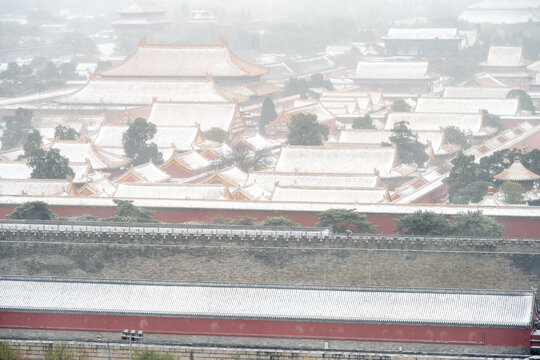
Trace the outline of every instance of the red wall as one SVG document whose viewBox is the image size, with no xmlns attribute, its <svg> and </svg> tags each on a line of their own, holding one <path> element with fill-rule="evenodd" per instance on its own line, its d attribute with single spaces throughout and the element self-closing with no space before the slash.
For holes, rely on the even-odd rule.
<svg viewBox="0 0 540 360">
<path fill-rule="evenodd" d="M 125 328 L 140 330 L 148 333 L 167 334 L 267 337 L 288 338 L 333 339 L 364 341 L 377 341 L 460 344 L 496 346 L 529 347 L 531 329 L 489 328 L 417 325 L 343 323 L 258 320 L 198 318 L 186 318 L 135 316 L 68 314 L 0 312 L 0 328 L 25 329 L 33 329 L 122 332 Z"/>
<path fill-rule="evenodd" d="M 245 216 L 252 217 L 260 221 L 270 216 L 285 216 L 303 226 L 314 226 L 318 221 L 318 216 L 316 212 L 290 212 L 268 211 L 252 211 L 209 209 L 195 209 L 169 208 L 167 209 L 155 209 L 155 216 L 158 220 L 169 223 L 180 223 L 192 221 L 210 223 L 211 219 L 219 216 L 227 218 L 237 218 Z M 540 231 L 540 219 L 533 218 L 499 217 L 496 219 L 505 226 L 504 235 L 513 238 L 517 238 L 534 239 L 539 237 Z M 52 206 L 52 211 L 59 215 L 65 217 L 76 216 L 87 214 L 105 218 L 114 215 L 114 208 L 88 207 L 68 207 Z M 394 234 L 395 222 L 401 215 L 397 214 L 368 214 L 366 219 L 372 222 L 378 227 L 375 232 L 378 234 Z M 5 215 L 13 211 L 14 206 L 0 206 L 0 218 L 6 218 Z"/>
</svg>

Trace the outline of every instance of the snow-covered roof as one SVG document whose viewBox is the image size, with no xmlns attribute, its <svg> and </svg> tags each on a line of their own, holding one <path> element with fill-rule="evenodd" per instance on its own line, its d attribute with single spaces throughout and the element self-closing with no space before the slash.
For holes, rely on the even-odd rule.
<svg viewBox="0 0 540 360">
<path fill-rule="evenodd" d="M 200 129 L 196 126 L 174 126 L 168 127 L 162 126 L 157 128 L 156 134 L 152 140 L 154 142 L 158 145 L 158 148 L 164 148 L 173 147 L 180 151 L 186 151 L 192 149 L 194 145 L 202 141 L 200 134 Z"/>
<path fill-rule="evenodd" d="M 398 161 L 396 148 L 392 146 L 383 147 L 379 146 L 324 146 L 317 147 L 287 146 L 282 148 L 280 155 L 275 167 L 275 171 L 280 172 L 300 173 L 351 174 L 372 174 L 379 170 L 381 177 L 391 176 Z"/>
<path fill-rule="evenodd" d="M 278 141 L 267 138 L 263 136 L 259 133 L 254 134 L 248 135 L 243 136 L 240 141 L 242 141 L 247 146 L 254 151 L 262 151 L 267 150 L 274 149 L 280 146 L 282 144 Z"/>
<path fill-rule="evenodd" d="M 200 123 L 201 131 L 207 131 L 214 127 L 228 132 L 237 112 L 237 104 L 229 102 L 215 103 L 189 102 L 153 102 L 148 120 L 159 127 L 164 126 L 194 126 Z"/>
<path fill-rule="evenodd" d="M 24 180 L 20 179 L 0 179 L 0 196 L 13 195 L 44 196 L 60 195 L 61 196 L 65 195 L 73 189 L 73 185 L 71 180 L 63 179 L 58 180 L 54 179 L 28 179 Z"/>
<path fill-rule="evenodd" d="M 530 70 L 535 72 L 540 73 L 540 61 L 537 61 L 526 67 Z"/>
<path fill-rule="evenodd" d="M 413 289 L 299 286 L 216 284 L 122 281 L 20 278 L 2 278 L 0 282 L 0 307 L 6 311 L 78 313 L 125 315 L 190 317 L 312 321 L 349 321 L 357 323 L 412 324 L 431 324 L 444 326 L 517 327 L 531 329 L 535 304 L 534 290 L 520 291 L 483 290 Z"/>
<path fill-rule="evenodd" d="M 476 87 L 496 87 L 507 88 L 507 85 L 496 79 L 493 75 L 486 73 L 482 73 L 480 74 L 476 74 L 473 78 L 469 80 L 464 83 L 465 86 Z"/>
<path fill-rule="evenodd" d="M 397 113 L 389 113 L 385 126 L 385 130 L 391 130 L 395 124 L 401 121 L 405 121 L 409 123 L 408 126 L 412 131 L 439 131 L 444 128 L 450 126 L 455 126 L 466 132 L 470 132 L 474 135 L 482 135 L 483 121 L 483 117 L 481 113 L 470 114 L 448 113 L 429 113 L 413 112 Z"/>
<path fill-rule="evenodd" d="M 503 99 L 507 97 L 508 93 L 512 90 L 511 88 L 493 87 L 465 87 L 447 87 L 444 89 L 443 96 L 445 98 L 492 98 Z"/>
<path fill-rule="evenodd" d="M 221 89 L 213 81 L 201 80 L 140 79 L 128 78 L 123 79 L 93 78 L 88 83 L 78 90 L 72 93 L 57 99 L 56 101 L 62 104 L 80 105 L 84 104 L 107 105 L 144 105 L 151 104 L 154 99 L 170 101 L 199 102 L 227 102 L 233 100 L 231 96 Z"/>
<path fill-rule="evenodd" d="M 246 183 L 256 183 L 267 191 L 272 191 L 278 182 L 280 186 L 317 187 L 334 187 L 371 188 L 376 187 L 380 185 L 380 180 L 378 176 L 372 173 L 368 174 L 312 174 L 294 173 L 272 172 L 250 172 Z"/>
<path fill-rule="evenodd" d="M 526 64 L 523 60 L 523 50 L 521 46 L 490 46 L 488 57 L 486 62 L 481 63 L 482 66 L 499 67 L 516 67 L 525 66 Z"/>
<path fill-rule="evenodd" d="M 327 101 L 338 100 L 338 99 L 354 101 L 354 100 L 358 100 L 359 104 L 366 104 L 366 108 L 370 100 L 372 105 L 379 106 L 385 105 L 384 102 L 384 97 L 382 92 L 366 92 L 354 91 L 352 90 L 348 91 L 342 90 L 344 91 L 326 91 L 321 93 L 319 100 L 322 101 Z"/>
<path fill-rule="evenodd" d="M 504 99 L 478 99 L 438 98 L 420 97 L 417 102 L 415 112 L 424 113 L 478 113 L 482 110 L 486 110 L 491 114 L 502 116 L 507 115 L 516 115 L 519 108 L 519 100 L 514 98 Z"/>
<path fill-rule="evenodd" d="M 460 39 L 457 28 L 389 28 L 387 34 L 383 39 L 392 40 L 453 40 Z"/>
<path fill-rule="evenodd" d="M 428 79 L 431 77 L 427 74 L 428 68 L 428 62 L 414 62 L 392 61 L 359 61 L 357 65 L 356 71 L 353 77 L 357 79 Z"/>
<path fill-rule="evenodd" d="M 128 6 L 118 11 L 118 13 L 128 15 L 140 14 L 153 13 L 163 13 L 167 11 L 167 10 L 157 5 L 150 0 L 137 0 Z"/>
<path fill-rule="evenodd" d="M 504 170 L 500 173 L 494 176 L 495 179 L 503 181 L 530 181 L 539 180 L 540 176 L 527 169 L 521 162 L 519 157 L 516 157 L 513 162 L 511 166 Z"/>
<path fill-rule="evenodd" d="M 219 177 L 229 184 L 234 187 L 238 187 L 244 184 L 248 178 L 248 174 L 239 168 L 235 166 L 231 166 L 226 168 L 215 171 L 214 173 L 205 179 L 199 182 L 202 183 L 208 183 L 208 181 L 212 181 L 217 177 Z"/>
<path fill-rule="evenodd" d="M 94 180 L 86 184 L 81 188 L 79 190 L 82 195 L 84 192 L 83 188 L 87 188 L 93 194 L 90 196 L 99 197 L 105 197 L 107 198 L 112 197 L 117 188 L 118 185 L 110 180 L 106 177 L 102 177 Z"/>
<path fill-rule="evenodd" d="M 190 170 L 195 171 L 208 168 L 212 165 L 212 161 L 211 161 L 204 157 L 194 150 L 191 150 L 186 152 L 178 154 L 179 153 L 174 153 L 172 157 L 164 163 L 164 165 L 170 161 L 174 160 L 181 164 L 186 168 Z"/>
<path fill-rule="evenodd" d="M 293 115 L 302 114 L 312 114 L 317 116 L 317 122 L 323 122 L 333 120 L 336 118 L 336 115 L 326 109 L 321 103 L 317 102 L 317 103 L 308 104 L 291 109 L 286 111 L 286 115 L 291 119 Z"/>
<path fill-rule="evenodd" d="M 372 188 L 330 187 L 309 187 L 287 186 L 276 185 L 270 201 L 304 202 L 309 203 L 313 202 L 318 203 L 378 203 L 388 201 L 388 192 L 386 188 Z"/>
<path fill-rule="evenodd" d="M 22 146 L 21 147 L 13 148 L 1 151 L 0 152 L 0 160 L 5 161 L 16 161 L 20 156 L 24 156 L 24 150 Z"/>
<path fill-rule="evenodd" d="M 29 179 L 31 175 L 32 171 L 31 167 L 27 165 L 26 161 L 0 161 L 0 179 Z"/>
<path fill-rule="evenodd" d="M 240 59 L 230 51 L 226 42 L 215 45 L 170 45 L 140 44 L 135 53 L 119 64 L 99 72 L 99 76 L 110 77 L 154 77 L 177 78 L 206 78 L 209 73 L 215 77 L 255 77 L 267 73 L 267 69 L 254 64 L 250 64 Z"/>
<path fill-rule="evenodd" d="M 466 10 L 459 16 L 459 20 L 474 23 L 509 24 L 526 23 L 531 21 L 534 22 L 540 21 L 538 10 L 540 10 L 540 0 L 484 0 L 468 6 Z"/>
<path fill-rule="evenodd" d="M 233 198 L 238 198 L 234 196 L 239 193 L 240 193 L 244 196 L 250 200 L 266 200 L 271 196 L 271 191 L 265 189 L 255 182 L 252 183 L 242 186 L 235 190 L 232 194 Z"/>
<path fill-rule="evenodd" d="M 159 149 L 166 148 L 175 148 L 180 151 L 185 150 L 190 150 L 194 144 L 200 142 L 200 129 L 196 126 L 158 126 L 155 134 L 151 141 L 152 142 L 156 143 Z M 99 130 L 94 140 L 94 144 L 106 149 L 117 148 L 123 153 L 122 137 L 124 132 L 128 129 L 128 125 L 103 125 Z M 114 153 L 118 153 L 116 150 Z"/>
<path fill-rule="evenodd" d="M 69 163 L 69 167 L 74 171 L 73 183 L 83 183 L 88 181 L 89 179 L 89 175 L 93 170 L 91 166 L 88 162 L 84 162 L 80 163 Z"/>
<path fill-rule="evenodd" d="M 488 192 L 486 196 L 480 201 L 476 204 L 486 206 L 505 206 L 510 205 L 498 198 L 496 194 L 494 194 L 493 189 L 492 187 L 488 187 Z"/>
<path fill-rule="evenodd" d="M 89 142 L 82 140 L 74 141 L 60 140 L 52 143 L 51 148 L 59 149 L 61 155 L 67 158 L 70 163 L 82 163 L 88 161 L 94 170 L 111 169 L 115 169 L 126 165 L 130 163 L 132 159 L 106 151 L 95 145 Z"/>
<path fill-rule="evenodd" d="M 165 182 L 170 180 L 171 176 L 162 170 L 152 162 L 150 162 L 138 166 L 132 167 L 125 172 L 121 175 L 116 178 L 121 181 L 121 180 L 125 178 L 132 177 L 137 181 L 141 182 L 150 183 Z"/>
<path fill-rule="evenodd" d="M 312 74 L 325 72 L 336 68 L 336 66 L 330 59 L 325 56 L 316 56 L 314 57 L 297 59 L 286 61 L 286 65 L 294 72 L 296 76 L 300 76 Z"/>
<path fill-rule="evenodd" d="M 224 185 L 208 184 L 200 184 L 192 185 L 169 183 L 146 184 L 136 183 L 120 183 L 114 195 L 115 198 L 123 198 L 170 199 L 178 200 L 183 199 L 200 199 L 217 200 L 228 199 L 228 190 Z"/>
</svg>

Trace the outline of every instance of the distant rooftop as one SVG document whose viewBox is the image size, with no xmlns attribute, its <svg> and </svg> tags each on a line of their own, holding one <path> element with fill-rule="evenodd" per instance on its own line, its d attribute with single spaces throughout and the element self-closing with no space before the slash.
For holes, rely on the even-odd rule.
<svg viewBox="0 0 540 360">
<path fill-rule="evenodd" d="M 459 34 L 457 28 L 390 28 L 387 33 L 387 35 L 382 39 L 391 40 L 457 40 L 461 39 Z"/>
</svg>

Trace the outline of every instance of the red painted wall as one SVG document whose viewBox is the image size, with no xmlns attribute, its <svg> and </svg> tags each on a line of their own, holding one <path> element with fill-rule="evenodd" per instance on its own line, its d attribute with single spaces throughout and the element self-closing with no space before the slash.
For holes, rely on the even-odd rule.
<svg viewBox="0 0 540 360">
<path fill-rule="evenodd" d="M 363 341 L 381 341 L 477 345 L 523 347 L 529 347 L 531 329 L 509 328 L 489 328 L 413 325 L 318 322 L 255 320 L 196 318 L 186 318 L 134 316 L 68 314 L 0 312 L 0 328 L 23 329 L 97 331 L 122 332 L 125 328 L 140 330 L 148 333 L 169 334 L 266 337 L 289 338 L 331 339 Z"/>
<path fill-rule="evenodd" d="M 169 223 L 180 223 L 192 221 L 210 223 L 211 219 L 219 216 L 227 218 L 237 218 L 247 216 L 252 217 L 260 221 L 270 216 L 285 216 L 303 226 L 314 226 L 318 221 L 318 215 L 314 212 L 251 211 L 212 209 L 193 209 L 169 208 L 167 209 L 155 209 L 155 216 L 158 220 Z M 540 219 L 532 218 L 524 218 L 510 217 L 502 218 L 500 217 L 496 219 L 505 226 L 504 235 L 508 237 L 516 238 L 534 239 L 540 237 Z M 92 207 L 70 207 L 52 206 L 52 211 L 63 217 L 77 216 L 87 214 L 105 218 L 114 215 L 114 208 Z M 401 215 L 397 214 L 367 214 L 367 219 L 377 225 L 376 234 L 394 234 L 395 222 Z M 7 219 L 6 214 L 12 212 L 15 206 L 0 206 L 0 218 Z"/>
</svg>

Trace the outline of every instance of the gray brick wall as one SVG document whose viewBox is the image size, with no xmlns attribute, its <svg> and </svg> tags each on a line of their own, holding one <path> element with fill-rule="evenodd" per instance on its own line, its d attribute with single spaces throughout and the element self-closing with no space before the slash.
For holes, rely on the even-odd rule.
<svg viewBox="0 0 540 360">
<path fill-rule="evenodd" d="M 37 232 L 15 233 L 7 232 L 0 236 L 0 274 L 8 275 L 115 278 L 215 282 L 239 282 L 338 285 L 496 289 L 521 289 L 540 288 L 540 241 L 403 238 L 383 238 L 375 237 L 307 239 L 218 237 L 191 236 L 183 238 L 165 235 L 143 236 L 124 234 L 73 234 L 69 233 L 45 234 Z"/>
</svg>

